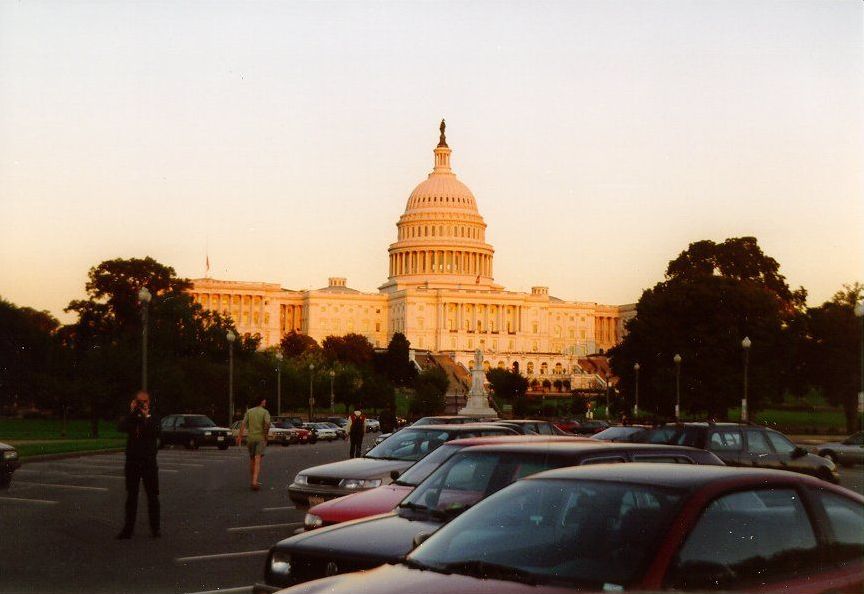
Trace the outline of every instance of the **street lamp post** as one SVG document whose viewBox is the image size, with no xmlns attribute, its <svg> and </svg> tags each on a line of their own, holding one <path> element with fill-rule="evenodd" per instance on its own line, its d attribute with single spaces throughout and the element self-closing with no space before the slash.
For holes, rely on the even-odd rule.
<svg viewBox="0 0 864 594">
<path fill-rule="evenodd" d="M 330 402 L 331 416 L 335 416 L 335 407 L 334 384 L 334 379 L 336 374 L 334 370 L 331 369 L 329 373 L 330 379 Z"/>
<path fill-rule="evenodd" d="M 228 418 L 228 427 L 233 423 L 234 413 L 233 379 L 233 346 L 236 336 L 230 329 L 226 333 L 226 340 L 228 341 L 229 359 L 229 370 L 228 393 L 229 397 Z"/>
<path fill-rule="evenodd" d="M 606 419 L 611 419 L 610 410 L 610 395 L 609 397 L 610 388 L 609 384 L 610 380 L 610 374 L 606 371 L 605 377 L 606 383 L 605 387 L 606 395 Z"/>
<path fill-rule="evenodd" d="M 741 404 L 741 421 L 747 423 L 749 415 L 748 406 L 748 376 L 749 352 L 752 342 L 749 337 L 745 337 L 741 342 L 744 358 L 743 381 L 743 396 Z"/>
<path fill-rule="evenodd" d="M 861 333 L 859 353 L 860 359 L 860 388 L 858 394 L 857 410 L 859 417 L 859 424 L 860 422 L 860 416 L 864 411 L 864 302 L 860 301 L 855 305 L 854 310 L 855 315 L 861 322 Z"/>
<path fill-rule="evenodd" d="M 148 322 L 149 306 L 152 296 L 147 287 L 142 287 L 138 294 L 138 299 L 141 305 L 142 329 L 142 362 L 141 389 L 146 392 L 148 388 L 148 357 Z"/>
<path fill-rule="evenodd" d="M 639 374 L 640 366 L 638 362 L 636 362 L 633 367 L 635 376 L 635 390 L 634 407 L 633 412 L 634 418 L 638 416 L 639 406 Z"/>
<path fill-rule="evenodd" d="M 678 421 L 680 420 L 680 369 L 682 358 L 680 354 L 676 354 L 673 358 L 676 368 L 676 393 L 675 416 L 675 420 Z"/>
<path fill-rule="evenodd" d="M 277 360 L 277 415 L 281 416 L 281 364 L 283 359 L 283 355 L 281 351 L 277 351 L 275 356 Z"/>
<path fill-rule="evenodd" d="M 313 414 L 314 405 L 315 403 L 313 389 L 313 382 L 314 364 L 310 363 L 309 366 L 310 375 L 309 386 L 309 422 L 311 423 L 314 417 Z"/>
</svg>

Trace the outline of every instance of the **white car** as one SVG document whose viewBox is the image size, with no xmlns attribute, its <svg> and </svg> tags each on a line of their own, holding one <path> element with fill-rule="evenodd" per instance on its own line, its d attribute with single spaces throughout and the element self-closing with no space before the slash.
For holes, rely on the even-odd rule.
<svg viewBox="0 0 864 594">
<path fill-rule="evenodd" d="M 315 431 L 318 440 L 333 441 L 339 438 L 336 430 L 323 423 L 304 423 L 303 427 Z"/>
<path fill-rule="evenodd" d="M 278 428 L 271 425 L 268 432 L 267 441 L 271 444 L 280 444 L 287 447 L 292 440 L 292 431 L 289 429 Z M 235 441 L 239 432 L 241 421 L 235 421 L 231 427 L 231 434 Z M 245 441 L 246 434 L 244 434 L 244 443 Z"/>
<path fill-rule="evenodd" d="M 380 424 L 377 419 L 369 418 L 365 418 L 365 432 L 380 432 Z"/>
</svg>

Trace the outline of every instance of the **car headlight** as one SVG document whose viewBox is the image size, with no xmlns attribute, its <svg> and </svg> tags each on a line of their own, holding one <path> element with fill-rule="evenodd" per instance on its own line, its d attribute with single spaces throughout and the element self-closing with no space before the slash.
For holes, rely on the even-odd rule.
<svg viewBox="0 0 864 594">
<path fill-rule="evenodd" d="M 275 549 L 271 552 L 269 567 L 270 573 L 276 575 L 284 577 L 290 575 L 292 570 L 291 561 L 291 555 L 283 550 Z"/>
<path fill-rule="evenodd" d="M 295 484 L 302 485 L 304 485 L 308 484 L 308 478 L 307 476 L 302 474 L 297 474 L 299 475 L 296 475 L 294 480 Z"/>
<path fill-rule="evenodd" d="M 209 431 L 205 431 L 204 434 L 204 436 L 211 436 L 212 434 L 213 433 Z"/>
<path fill-rule="evenodd" d="M 321 517 L 314 514 L 306 513 L 304 520 L 304 525 L 305 529 L 309 530 L 317 528 L 323 526 L 323 520 Z"/>
<path fill-rule="evenodd" d="M 3 453 L 3 459 L 6 460 L 17 459 L 18 457 L 18 452 L 15 450 L 4 450 Z"/>
<path fill-rule="evenodd" d="M 348 489 L 359 489 L 374 488 L 380 486 L 383 481 L 380 479 L 343 479 L 340 483 L 340 487 Z"/>
</svg>

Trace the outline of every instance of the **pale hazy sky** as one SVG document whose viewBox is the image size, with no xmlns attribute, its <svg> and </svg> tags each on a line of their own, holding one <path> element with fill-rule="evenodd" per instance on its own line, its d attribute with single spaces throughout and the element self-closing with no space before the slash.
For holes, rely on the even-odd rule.
<svg viewBox="0 0 864 594">
<path fill-rule="evenodd" d="M 454 170 L 474 192 L 495 249 L 495 280 L 513 291 L 544 284 L 560 298 L 617 304 L 631 302 L 661 278 L 666 264 L 692 241 L 754 234 L 793 286 L 804 285 L 817 305 L 845 283 L 864 279 L 864 90 L 862 1 L 777 1 L 359 2 L 121 1 L 111 2 L 0 0 L 0 297 L 59 315 L 69 300 L 81 297 L 88 268 L 108 258 L 152 256 L 188 277 L 202 277 L 207 246 L 214 278 L 276 282 L 293 289 L 325 287 L 328 276 L 347 276 L 349 286 L 371 292 L 387 279 L 387 249 L 410 192 L 430 172 L 441 116 L 446 117 Z"/>
</svg>

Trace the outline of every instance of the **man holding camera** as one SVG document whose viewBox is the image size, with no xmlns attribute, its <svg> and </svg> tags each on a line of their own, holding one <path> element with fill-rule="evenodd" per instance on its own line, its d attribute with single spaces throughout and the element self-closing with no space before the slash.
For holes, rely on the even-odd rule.
<svg viewBox="0 0 864 594">
<path fill-rule="evenodd" d="M 127 496 L 125 507 L 125 523 L 122 531 L 117 535 L 116 539 L 130 539 L 133 533 L 136 519 L 139 487 L 139 483 L 143 482 L 148 504 L 148 511 L 151 536 L 157 539 L 160 535 L 160 505 L 159 500 L 157 455 L 159 438 L 161 429 L 159 419 L 151 413 L 149 393 L 140 390 L 130 404 L 130 414 L 120 422 L 119 430 L 128 434 L 126 450 L 125 477 Z"/>
</svg>

